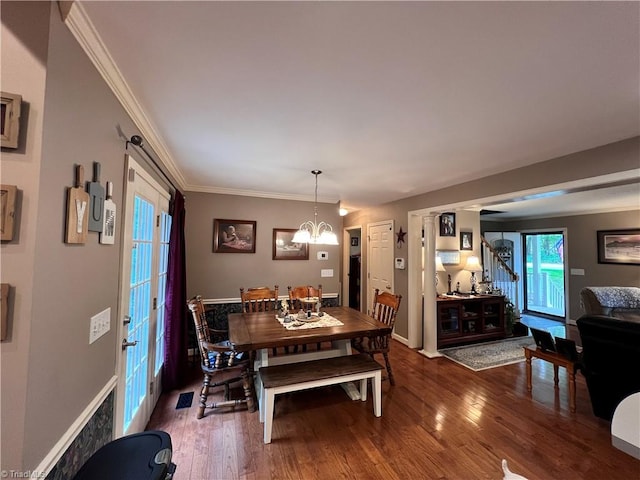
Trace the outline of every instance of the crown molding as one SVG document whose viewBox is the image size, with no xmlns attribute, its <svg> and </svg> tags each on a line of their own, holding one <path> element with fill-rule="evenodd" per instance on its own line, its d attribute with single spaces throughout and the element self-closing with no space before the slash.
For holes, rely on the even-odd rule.
<svg viewBox="0 0 640 480">
<path fill-rule="evenodd" d="M 182 190 L 186 183 L 184 177 L 174 161 L 165 143 L 157 132 L 157 130 L 130 88 L 87 14 L 80 1 L 75 0 L 69 7 L 69 2 L 65 2 L 64 10 L 61 9 L 64 22 L 116 97 L 139 130 L 147 145 L 154 151 L 162 165 L 176 181 Z"/>
<path fill-rule="evenodd" d="M 297 201 L 310 202 L 314 202 L 314 195 L 301 195 L 280 193 L 249 190 L 227 188 L 221 187 L 215 187 L 192 185 L 185 185 L 185 191 L 190 192 L 209 193 L 265 198 Z M 324 198 L 318 197 L 318 203 L 335 204 L 340 201 L 337 199 L 324 197 Z"/>
</svg>

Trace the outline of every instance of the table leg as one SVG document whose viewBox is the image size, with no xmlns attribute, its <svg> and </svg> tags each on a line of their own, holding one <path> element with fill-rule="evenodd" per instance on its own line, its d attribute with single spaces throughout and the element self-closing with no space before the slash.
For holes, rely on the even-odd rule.
<svg viewBox="0 0 640 480">
<path fill-rule="evenodd" d="M 555 388 L 558 388 L 559 382 L 558 377 L 558 373 L 559 367 L 558 365 L 554 363 L 553 365 L 554 371 L 554 384 Z"/>
<path fill-rule="evenodd" d="M 527 385 L 527 391 L 530 392 L 532 391 L 532 371 L 531 356 L 531 352 L 527 349 L 525 348 L 526 367 Z"/>
</svg>

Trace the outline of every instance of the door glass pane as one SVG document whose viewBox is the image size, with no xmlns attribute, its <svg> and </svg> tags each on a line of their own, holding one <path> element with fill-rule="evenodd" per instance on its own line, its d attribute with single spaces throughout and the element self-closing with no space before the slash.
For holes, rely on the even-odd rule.
<svg viewBox="0 0 640 480">
<path fill-rule="evenodd" d="M 156 345 L 155 352 L 155 358 L 154 373 L 157 375 L 164 362 L 165 317 L 166 291 L 168 265 L 169 243 L 172 217 L 166 212 L 162 212 L 160 218 L 160 245 L 158 278 L 157 309 L 156 313 L 157 319 L 155 341 Z"/>
<path fill-rule="evenodd" d="M 565 293 L 564 250 L 564 238 L 561 232 L 546 233 L 524 234 L 525 246 L 525 269 L 526 273 L 525 306 L 527 311 L 546 314 L 565 318 Z"/>
<path fill-rule="evenodd" d="M 149 322 L 151 311 L 151 285 L 153 244 L 154 206 L 143 198 L 136 195 L 134 202 L 133 225 L 132 233 L 133 244 L 131 268 L 129 314 L 131 320 L 128 327 L 127 341 L 138 341 L 137 345 L 127 349 L 124 409 L 124 430 L 126 431 L 131 421 L 145 397 L 148 383 L 148 360 Z"/>
</svg>

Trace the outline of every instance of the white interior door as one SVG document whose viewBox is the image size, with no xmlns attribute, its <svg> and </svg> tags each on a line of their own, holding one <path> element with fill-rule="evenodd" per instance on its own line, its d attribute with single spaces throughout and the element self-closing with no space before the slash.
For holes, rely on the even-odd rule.
<svg viewBox="0 0 640 480">
<path fill-rule="evenodd" d="M 394 257 L 394 238 L 393 221 L 386 221 L 368 225 L 368 251 L 367 255 L 368 275 L 368 283 L 367 306 L 366 311 L 370 312 L 373 302 L 374 291 L 377 287 L 381 292 L 385 291 L 393 293 L 394 289 L 393 279 Z"/>
<path fill-rule="evenodd" d="M 164 309 L 169 236 L 171 221 L 168 214 L 170 194 L 136 163 L 133 158 L 127 156 L 128 180 L 126 186 L 126 199 L 124 208 L 123 237 L 123 263 L 119 312 L 122 312 L 121 333 L 122 342 L 118 359 L 118 370 L 119 374 L 116 410 L 116 436 L 140 432 L 144 430 L 161 391 L 161 375 L 164 358 Z"/>
</svg>

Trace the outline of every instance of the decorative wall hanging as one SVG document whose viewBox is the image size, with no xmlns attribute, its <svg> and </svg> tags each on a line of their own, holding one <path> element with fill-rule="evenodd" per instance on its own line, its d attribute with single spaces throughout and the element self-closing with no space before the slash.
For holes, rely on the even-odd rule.
<svg viewBox="0 0 640 480">
<path fill-rule="evenodd" d="M 19 132 L 21 109 L 21 103 L 22 99 L 21 95 L 4 92 L 0 92 L 1 100 L 0 104 L 1 108 L 0 117 L 1 122 L 0 143 L 1 147 L 6 148 L 18 148 Z"/>
<path fill-rule="evenodd" d="M 0 220 L 0 241 L 9 241 L 13 240 L 14 230 L 14 224 L 15 208 L 17 193 L 17 186 L 11 185 L 0 185 L 0 192 L 1 211 Z"/>
<path fill-rule="evenodd" d="M 298 229 L 283 229 L 273 228 L 272 260 L 309 260 L 309 245 L 306 243 L 301 243 L 293 242 L 293 238 Z"/>
<path fill-rule="evenodd" d="M 106 198 L 104 202 L 103 221 L 103 225 L 99 240 L 101 244 L 114 244 L 115 242 L 116 205 L 112 198 L 113 182 L 106 182 Z"/>
<path fill-rule="evenodd" d="M 66 223 L 65 242 L 72 244 L 85 244 L 88 231 L 88 222 L 90 203 L 90 198 L 88 193 L 86 193 L 83 187 L 84 179 L 84 170 L 82 165 L 76 165 L 75 170 L 75 182 L 74 187 L 68 188 L 67 203 Z"/>
<path fill-rule="evenodd" d="M 214 239 L 213 251 L 216 253 L 255 253 L 256 243 L 255 244 L 256 232 L 256 221 L 218 219 L 214 219 L 214 231 L 213 235 Z"/>
<path fill-rule="evenodd" d="M 603 230 L 597 231 L 598 263 L 605 264 L 617 264 L 640 265 L 640 229 L 626 229 L 622 230 Z"/>
<path fill-rule="evenodd" d="M 472 232 L 460 232 L 460 250 L 473 250 L 473 242 L 472 240 L 473 236 Z"/>
<path fill-rule="evenodd" d="M 104 187 L 100 183 L 100 174 L 101 166 L 99 162 L 93 162 L 93 181 L 88 183 L 88 191 L 90 198 L 90 209 L 88 221 L 88 230 L 94 232 L 102 232 L 103 226 L 104 201 L 105 195 Z"/>
<path fill-rule="evenodd" d="M 455 218 L 455 213 L 442 213 L 440 216 L 440 230 L 439 235 L 445 237 L 456 237 Z"/>
<path fill-rule="evenodd" d="M 460 265 L 460 252 L 457 250 L 437 250 L 436 255 L 440 257 L 443 265 Z"/>
<path fill-rule="evenodd" d="M 357 247 L 359 244 L 359 237 L 351 237 L 351 246 Z"/>
<path fill-rule="evenodd" d="M 405 241 L 405 237 L 407 232 L 403 232 L 401 225 L 400 228 L 398 232 L 396 233 L 397 239 L 397 248 L 401 248 L 402 245 Z"/>
<path fill-rule="evenodd" d="M 10 284 L 6 283 L 2 283 L 0 286 L 0 341 L 4 341 L 7 335 L 8 313 L 8 304 L 10 288 Z"/>
</svg>

